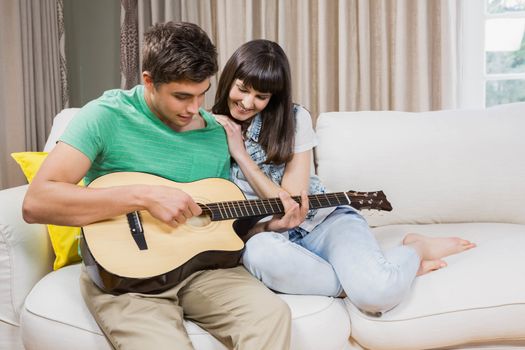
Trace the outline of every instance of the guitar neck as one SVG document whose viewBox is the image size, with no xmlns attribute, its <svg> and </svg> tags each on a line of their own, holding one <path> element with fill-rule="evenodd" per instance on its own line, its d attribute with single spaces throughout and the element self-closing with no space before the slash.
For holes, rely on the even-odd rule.
<svg viewBox="0 0 525 350">
<path fill-rule="evenodd" d="M 209 215 L 212 221 L 216 221 L 232 219 L 236 219 L 260 216 L 266 216 L 284 213 L 284 207 L 280 198 L 274 198 L 270 199 L 263 199 L 236 201 L 231 201 L 203 204 L 199 204 L 203 210 L 203 214 Z M 351 201 L 345 192 L 339 192 L 335 193 L 308 195 L 309 205 L 309 209 L 317 209 L 342 205 L 351 205 Z M 301 204 L 301 196 L 293 196 L 292 199 Z"/>
</svg>

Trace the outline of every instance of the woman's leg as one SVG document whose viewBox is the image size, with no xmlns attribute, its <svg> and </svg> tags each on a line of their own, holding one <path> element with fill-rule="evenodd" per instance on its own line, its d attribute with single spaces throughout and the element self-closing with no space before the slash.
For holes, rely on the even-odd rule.
<svg viewBox="0 0 525 350">
<path fill-rule="evenodd" d="M 243 257 L 243 264 L 252 274 L 270 288 L 279 292 L 291 294 L 306 294 L 332 296 L 338 296 L 342 291 L 342 287 L 332 266 L 326 260 L 295 243 L 290 241 L 283 234 L 272 232 L 264 232 L 255 235 L 247 241 Z"/>
<path fill-rule="evenodd" d="M 345 292 L 354 305 L 367 312 L 382 312 L 390 309 L 397 305 L 408 292 L 420 265 L 420 259 L 414 248 L 404 245 L 398 246 L 385 253 L 383 253 L 364 218 L 349 208 L 337 208 L 330 216 L 299 242 L 304 247 L 328 261 L 333 267 Z"/>
<path fill-rule="evenodd" d="M 252 274 L 262 281 L 270 288 L 280 292 L 294 294 L 314 294 L 332 296 L 338 296 L 342 291 L 341 286 L 354 304 L 363 310 L 371 312 L 382 312 L 390 309 L 400 303 L 409 290 L 415 276 L 443 267 L 442 257 L 461 252 L 476 246 L 472 243 L 455 237 L 443 238 L 432 238 L 411 233 L 405 237 L 403 244 L 383 252 L 371 232 L 365 219 L 350 208 L 341 207 L 337 209 L 310 233 L 294 243 L 281 234 L 269 232 L 257 234 L 248 240 L 243 258 L 244 265 Z"/>
</svg>

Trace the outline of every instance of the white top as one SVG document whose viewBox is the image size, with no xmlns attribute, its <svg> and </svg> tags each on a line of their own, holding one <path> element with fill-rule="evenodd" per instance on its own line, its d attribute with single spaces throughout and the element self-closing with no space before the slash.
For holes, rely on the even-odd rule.
<svg viewBox="0 0 525 350">
<path fill-rule="evenodd" d="M 295 138 L 294 153 L 298 153 L 306 151 L 314 148 L 318 144 L 317 137 L 314 131 L 310 114 L 307 110 L 299 106 L 295 115 L 296 117 L 296 127 Z"/>
<path fill-rule="evenodd" d="M 311 117 L 308 111 L 301 106 L 297 106 L 295 114 L 296 120 L 296 127 L 294 149 L 294 154 L 304 152 L 312 149 L 318 144 L 316 134 L 313 128 Z M 234 171 L 232 168 L 232 180 L 243 192 L 247 199 L 257 199 L 259 198 L 241 171 Z M 328 208 L 322 208 L 317 210 L 315 216 L 311 217 L 298 226 L 309 232 L 325 219 L 335 208 L 333 206 Z M 284 171 L 285 164 L 277 166 L 273 164 L 274 170 Z M 263 163 L 261 166 L 265 168 L 271 166 Z M 272 171 L 268 171 L 268 169 L 261 170 L 266 173 L 272 173 Z M 249 132 L 254 124 L 252 123 L 249 128 Z M 271 218 L 269 217 L 262 220 L 268 220 Z M 316 179 L 316 183 L 320 182 Z M 271 179 L 275 182 L 277 180 Z"/>
</svg>

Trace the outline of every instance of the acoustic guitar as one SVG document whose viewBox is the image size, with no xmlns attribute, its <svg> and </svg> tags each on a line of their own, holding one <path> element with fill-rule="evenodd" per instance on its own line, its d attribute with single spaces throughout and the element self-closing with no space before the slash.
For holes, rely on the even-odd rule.
<svg viewBox="0 0 525 350">
<path fill-rule="evenodd" d="M 89 275 L 96 285 L 106 292 L 115 294 L 128 292 L 157 293 L 174 286 L 194 272 L 205 269 L 228 268 L 238 265 L 245 244 L 239 236 L 261 218 L 266 216 L 284 213 L 284 208 L 279 198 L 250 200 L 246 200 L 241 190 L 230 181 L 219 178 L 211 178 L 188 183 L 177 183 L 151 174 L 132 172 L 118 172 L 101 176 L 90 183 L 89 188 L 101 188 L 136 184 L 159 185 L 177 188 L 191 195 L 202 209 L 202 215 L 192 218 L 185 223 L 174 228 L 156 219 L 148 211 L 137 211 L 91 224 L 83 227 L 80 242 L 81 253 Z M 383 191 L 365 192 L 349 191 L 308 196 L 310 209 L 316 209 L 341 205 L 350 205 L 357 209 L 393 210 Z M 300 203 L 302 199 L 298 196 L 292 198 Z"/>
</svg>

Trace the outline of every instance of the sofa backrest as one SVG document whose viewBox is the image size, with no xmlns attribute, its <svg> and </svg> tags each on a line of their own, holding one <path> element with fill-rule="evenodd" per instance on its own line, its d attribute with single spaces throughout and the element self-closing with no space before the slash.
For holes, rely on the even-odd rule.
<svg viewBox="0 0 525 350">
<path fill-rule="evenodd" d="M 416 113 L 387 111 L 347 112 L 324 113 L 320 115 L 316 128 L 319 144 L 316 150 L 317 173 L 331 191 L 353 190 L 366 191 L 383 190 L 393 205 L 394 211 L 380 214 L 376 212 L 362 211 L 372 226 L 413 223 L 502 222 L 525 224 L 525 103 L 514 103 L 481 110 L 450 110 Z"/>
<path fill-rule="evenodd" d="M 43 152 L 50 152 L 54 147 L 59 138 L 65 130 L 67 126 L 70 121 L 78 111 L 81 108 L 68 108 L 64 109 L 57 114 L 53 120 L 52 128 L 49 136 L 47 140 Z"/>
</svg>

